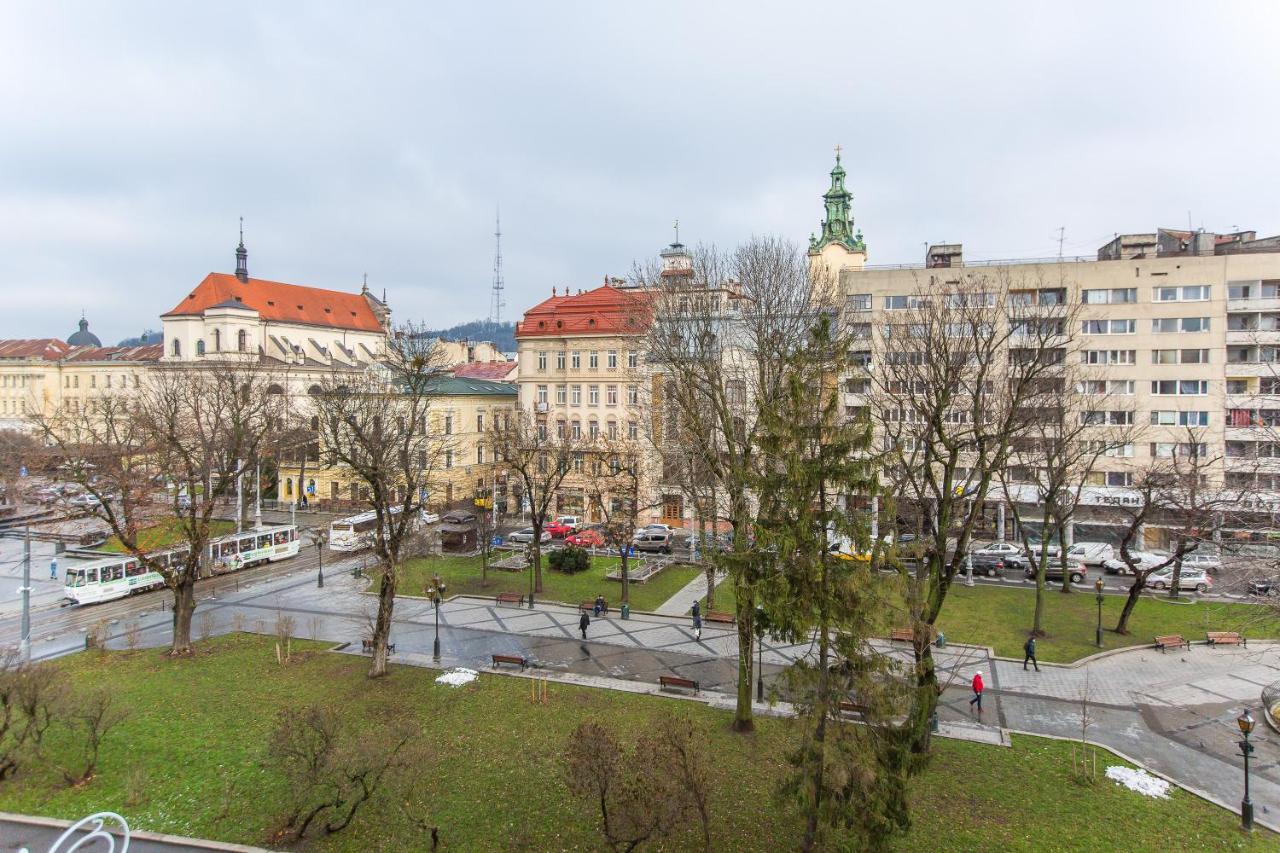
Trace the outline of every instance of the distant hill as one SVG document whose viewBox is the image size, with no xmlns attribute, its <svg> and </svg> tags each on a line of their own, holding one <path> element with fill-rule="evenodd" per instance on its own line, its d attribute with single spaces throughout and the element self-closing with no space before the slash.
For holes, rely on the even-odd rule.
<svg viewBox="0 0 1280 853">
<path fill-rule="evenodd" d="M 514 333 L 515 323 L 503 323 L 495 324 L 488 320 L 476 320 L 441 330 L 429 330 L 427 334 L 450 340 L 465 339 L 475 341 L 492 341 L 500 351 L 508 352 L 516 349 Z"/>
<path fill-rule="evenodd" d="M 162 332 L 154 330 L 148 329 L 143 331 L 140 336 L 128 338 L 120 341 L 117 346 L 128 347 L 160 343 L 163 337 Z"/>
</svg>

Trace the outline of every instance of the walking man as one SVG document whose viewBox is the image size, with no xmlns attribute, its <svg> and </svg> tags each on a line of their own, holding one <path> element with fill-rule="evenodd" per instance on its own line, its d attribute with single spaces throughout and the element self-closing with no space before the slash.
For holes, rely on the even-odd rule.
<svg viewBox="0 0 1280 853">
<path fill-rule="evenodd" d="M 587 613 L 584 610 L 581 614 L 579 622 L 579 627 L 583 641 L 587 638 L 587 630 L 591 620 Z"/>
<path fill-rule="evenodd" d="M 975 673 L 972 682 L 972 688 L 974 695 L 969 703 L 971 708 L 976 704 L 978 713 L 981 714 L 982 708 L 982 695 L 984 688 L 984 684 L 981 671 Z"/>
<path fill-rule="evenodd" d="M 702 622 L 702 620 L 699 612 L 695 609 L 693 616 L 693 624 L 695 636 L 695 639 L 700 641 Z"/>
<path fill-rule="evenodd" d="M 696 599 L 692 606 L 691 610 L 692 614 L 695 619 L 700 617 L 700 602 Z"/>
<path fill-rule="evenodd" d="M 50 580 L 57 580 L 57 561 L 56 556 L 51 559 L 49 568 L 50 572 Z"/>
<path fill-rule="evenodd" d="M 1034 666 L 1036 672 L 1039 672 L 1038 663 L 1036 656 L 1036 640 L 1033 634 L 1029 637 L 1024 645 L 1024 662 L 1023 667 L 1025 672 L 1027 668 L 1027 662 L 1030 661 Z"/>
</svg>

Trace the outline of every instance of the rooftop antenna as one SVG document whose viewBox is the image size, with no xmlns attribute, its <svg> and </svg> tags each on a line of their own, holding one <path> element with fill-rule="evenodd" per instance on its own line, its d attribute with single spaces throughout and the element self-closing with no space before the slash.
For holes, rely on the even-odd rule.
<svg viewBox="0 0 1280 853">
<path fill-rule="evenodd" d="M 1065 226 L 1059 226 L 1058 249 L 1058 260 L 1063 261 L 1063 248 L 1065 233 Z"/>
<path fill-rule="evenodd" d="M 495 208 L 495 252 L 491 302 L 490 321 L 495 325 L 500 324 L 502 310 L 505 306 L 504 295 L 504 283 L 502 265 L 500 216 L 500 208 Z"/>
<path fill-rule="evenodd" d="M 679 234 L 679 221 L 677 218 L 674 222 L 674 230 L 675 238 L 674 245 L 680 245 Z"/>
</svg>

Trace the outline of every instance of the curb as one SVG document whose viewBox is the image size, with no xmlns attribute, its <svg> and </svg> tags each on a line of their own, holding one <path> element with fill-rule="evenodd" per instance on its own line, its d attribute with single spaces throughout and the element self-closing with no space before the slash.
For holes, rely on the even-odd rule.
<svg viewBox="0 0 1280 853">
<path fill-rule="evenodd" d="M 231 853 L 271 853 L 266 848 L 254 847 L 231 843 L 130 829 L 129 834 L 130 840 L 140 840 L 166 844 L 181 848 L 185 847 L 205 850 L 224 851 Z M 0 812 L 0 821 L 32 826 L 64 830 L 73 825 L 75 821 L 39 816 Z M 112 837 L 120 837 L 116 831 L 111 831 Z"/>
</svg>

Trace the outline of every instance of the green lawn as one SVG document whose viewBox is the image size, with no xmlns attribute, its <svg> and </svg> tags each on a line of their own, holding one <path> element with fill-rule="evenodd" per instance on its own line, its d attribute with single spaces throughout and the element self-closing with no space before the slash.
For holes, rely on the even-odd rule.
<svg viewBox="0 0 1280 853">
<path fill-rule="evenodd" d="M 501 592 L 529 593 L 529 570 L 514 572 L 490 567 L 487 585 L 481 585 L 481 558 L 447 556 L 436 558 L 419 558 L 406 563 L 400 589 L 404 594 L 421 595 L 435 573 L 439 573 L 446 583 L 447 595 L 468 595 L 491 596 Z M 612 607 L 620 605 L 621 581 L 605 579 L 604 575 L 618 565 L 618 558 L 593 557 L 590 569 L 577 574 L 568 575 L 547 568 L 544 554 L 543 591 L 537 599 L 576 605 L 602 594 Z M 636 611 L 652 611 L 677 592 L 700 572 L 697 568 L 683 565 L 671 565 L 644 584 L 629 583 L 630 605 Z M 494 559 L 506 556 L 506 552 L 499 552 Z"/>
<path fill-rule="evenodd" d="M 67 788 L 49 768 L 64 759 L 68 745 L 60 735 L 47 739 L 48 750 L 38 768 L 0 785 L 0 810 L 75 819 L 98 810 L 118 810 L 135 828 L 261 845 L 285 791 L 282 780 L 263 756 L 274 713 L 284 704 L 321 701 L 360 720 L 383 720 L 396 712 L 416 717 L 433 749 L 413 773 L 420 785 L 410 811 L 440 828 L 441 843 L 455 849 L 601 849 L 593 807 L 567 795 L 558 756 L 568 734 L 584 719 L 597 719 L 618 730 L 636 732 L 660 723 L 667 712 L 687 712 L 704 735 L 711 762 L 712 841 L 716 850 L 781 850 L 794 848 L 800 827 L 795 814 L 772 798 L 791 742 L 790 722 L 762 718 L 753 736 L 731 734 L 728 714 L 698 703 L 552 684 L 547 706 L 528 702 L 528 680 L 487 674 L 463 689 L 435 685 L 433 671 L 395 665 L 387 678 L 372 683 L 365 678 L 366 660 L 297 643 L 292 664 L 277 665 L 271 639 L 240 635 L 206 642 L 193 659 L 172 661 L 157 651 L 84 653 L 58 662 L 81 685 L 106 685 L 131 714 L 104 742 L 99 776 L 84 788 Z M 1274 849 L 1276 838 L 1265 833 L 1244 839 L 1236 829 L 1237 817 L 1177 790 L 1168 800 L 1151 800 L 1104 780 L 1088 786 L 1071 781 L 1069 744 L 1016 736 L 1011 749 L 939 740 L 933 760 L 911 788 L 913 831 L 897 845 L 900 850 L 1065 850 Z M 328 850 L 425 850 L 425 839 L 404 817 L 402 787 L 381 792 L 344 833 L 311 842 L 309 848 Z M 670 840 L 668 849 L 697 849 L 692 834 Z M 1122 763 L 1103 754 L 1099 767 Z"/>
<path fill-rule="evenodd" d="M 144 550 L 157 549 L 185 541 L 185 536 L 182 530 L 181 522 L 176 519 L 169 519 L 140 530 L 138 534 L 138 544 Z M 211 519 L 210 524 L 210 539 L 235 531 L 235 522 L 221 519 Z M 97 550 L 123 554 L 126 550 L 114 534 L 105 541 Z"/>
<path fill-rule="evenodd" d="M 1109 630 L 1115 625 L 1125 600 L 1122 596 L 1105 595 L 1103 606 L 1103 650 L 1150 644 L 1155 635 L 1180 634 L 1191 640 L 1203 640 L 1205 631 L 1241 631 L 1245 636 L 1259 639 L 1280 637 L 1280 622 L 1269 608 L 1256 605 L 1212 602 L 1170 603 L 1165 595 L 1145 596 L 1139 601 L 1130 620 L 1130 633 L 1124 637 Z M 1035 598 L 1033 588 L 980 585 L 970 588 L 957 583 L 950 587 L 938 625 L 950 642 L 992 646 L 997 655 L 1020 658 L 1033 619 Z M 1070 662 L 1101 651 L 1094 644 L 1097 615 L 1096 595 L 1077 591 L 1063 595 L 1054 586 L 1045 592 L 1045 636 L 1038 641 L 1037 655 L 1041 661 Z M 731 582 L 727 579 L 716 588 L 716 610 L 733 610 L 735 598 Z M 894 624 L 907 624 L 905 613 Z"/>
</svg>

